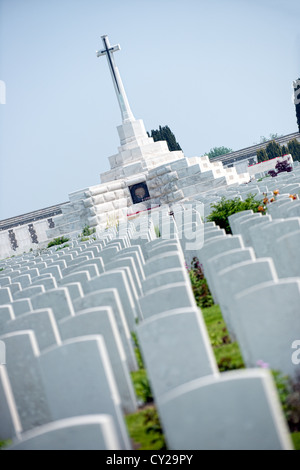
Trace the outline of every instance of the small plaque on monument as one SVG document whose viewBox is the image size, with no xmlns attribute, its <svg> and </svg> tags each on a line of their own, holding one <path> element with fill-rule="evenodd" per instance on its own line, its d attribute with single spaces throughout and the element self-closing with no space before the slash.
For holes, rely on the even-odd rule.
<svg viewBox="0 0 300 470">
<path fill-rule="evenodd" d="M 150 196 L 146 182 L 142 182 L 137 184 L 130 186 L 129 187 L 133 203 L 134 204 L 140 203 L 142 202 L 150 199 Z"/>
</svg>

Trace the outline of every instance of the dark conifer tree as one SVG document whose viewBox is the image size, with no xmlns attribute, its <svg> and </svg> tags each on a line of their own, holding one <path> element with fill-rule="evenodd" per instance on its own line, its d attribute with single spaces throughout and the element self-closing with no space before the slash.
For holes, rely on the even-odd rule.
<svg viewBox="0 0 300 470">
<path fill-rule="evenodd" d="M 281 146 L 273 140 L 266 146 L 266 151 L 268 158 L 268 159 L 272 159 L 278 157 L 282 155 L 281 152 Z"/>
<path fill-rule="evenodd" d="M 169 150 L 171 151 L 182 150 L 179 144 L 176 140 L 174 133 L 170 130 L 169 126 L 159 126 L 159 130 L 151 130 L 151 134 L 148 133 L 149 136 L 153 138 L 154 141 L 160 141 L 164 140 L 167 142 Z"/>
<path fill-rule="evenodd" d="M 300 161 L 300 143 L 296 140 L 298 139 L 294 139 L 290 141 L 289 141 L 287 145 L 288 145 L 288 151 L 292 156 L 294 161 Z"/>
<path fill-rule="evenodd" d="M 268 156 L 265 149 L 264 148 L 257 150 L 257 155 L 258 163 L 268 160 Z"/>
</svg>

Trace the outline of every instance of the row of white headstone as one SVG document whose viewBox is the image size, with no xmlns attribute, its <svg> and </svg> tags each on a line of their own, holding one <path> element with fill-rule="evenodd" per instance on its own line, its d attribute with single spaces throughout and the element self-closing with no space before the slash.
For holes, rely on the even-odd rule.
<svg viewBox="0 0 300 470">
<path fill-rule="evenodd" d="M 212 210 L 211 204 L 213 204 L 221 200 L 222 197 L 231 198 L 237 197 L 244 201 L 249 193 L 256 194 L 258 199 L 261 200 L 264 196 L 263 192 L 269 197 L 273 197 L 273 190 L 278 190 L 282 193 L 277 199 L 277 201 L 270 206 L 270 213 L 274 211 L 274 217 L 281 217 L 280 212 L 277 216 L 277 206 L 280 206 L 279 202 L 284 203 L 283 202 L 291 203 L 291 200 L 287 197 L 291 194 L 299 194 L 300 188 L 300 165 L 295 165 L 299 162 L 294 162 L 294 169 L 292 173 L 282 172 L 276 177 L 263 177 L 243 185 L 233 185 L 210 191 L 200 194 L 194 198 L 204 204 L 204 214 L 206 218 Z M 299 203 L 284 207 L 284 217 L 300 216 Z"/>
<path fill-rule="evenodd" d="M 124 414 L 137 411 L 137 403 L 130 376 L 137 367 L 130 331 L 137 333 L 167 443 L 169 449 L 291 449 L 288 431 L 269 371 L 255 368 L 236 372 L 219 373 L 200 310 L 196 306 L 185 264 L 186 245 L 192 231 L 204 233 L 204 246 L 194 251 L 203 264 L 216 299 L 221 302 L 224 276 L 220 275 L 220 287 L 216 281 L 216 273 L 246 258 L 235 257 L 226 263 L 207 266 L 218 254 L 247 253 L 252 264 L 259 263 L 250 248 L 244 248 L 241 235 L 229 236 L 213 224 L 202 224 L 200 216 L 194 210 L 195 217 L 183 231 L 187 237 L 177 238 L 185 218 L 181 214 L 191 209 L 175 205 L 173 218 L 166 207 L 153 211 L 151 223 L 145 214 L 133 220 L 121 237 L 114 228 L 85 243 L 73 241 L 70 247 L 56 252 L 54 247 L 39 256 L 29 254 L 3 262 L 0 280 L 0 338 L 6 345 L 7 364 L 0 367 L 0 440 L 14 438 L 12 449 L 65 448 L 131 449 L 131 445 L 125 425 Z M 248 303 L 254 297 L 245 290 L 251 286 L 238 283 L 235 290 L 241 297 L 237 301 L 248 319 L 250 335 L 255 336 L 258 316 L 268 341 L 272 341 L 259 312 L 251 322 Z M 277 318 L 269 327 L 279 340 L 284 329 Z M 154 224 L 163 232 L 167 226 L 169 239 L 155 237 Z M 296 316 L 287 317 L 280 311 L 282 323 L 291 326 Z M 242 351 L 250 368 L 254 365 L 245 353 L 248 341 Z M 259 350 L 256 359 L 269 360 Z M 143 227 L 144 238 L 137 238 Z M 241 328 L 230 333 L 240 335 Z M 270 317 L 270 307 L 264 313 Z"/>
</svg>

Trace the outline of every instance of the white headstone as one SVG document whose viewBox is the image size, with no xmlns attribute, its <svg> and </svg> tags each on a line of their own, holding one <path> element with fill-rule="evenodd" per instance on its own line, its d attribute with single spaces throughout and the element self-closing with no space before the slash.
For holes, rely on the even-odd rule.
<svg viewBox="0 0 300 470">
<path fill-rule="evenodd" d="M 174 283 L 146 292 L 148 293 L 139 299 L 142 313 L 145 319 L 172 309 L 179 308 L 196 307 L 194 296 L 192 290 L 191 285 L 184 282 L 182 283 Z"/>
<path fill-rule="evenodd" d="M 11 303 L 13 300 L 13 296 L 12 298 L 11 292 L 9 288 L 10 287 L 4 287 L 0 288 L 0 305 L 5 305 L 3 304 Z"/>
<path fill-rule="evenodd" d="M 209 450 L 291 450 L 292 446 L 287 428 L 272 379 L 268 370 L 256 370 L 238 371 L 222 373 L 217 377 L 212 376 L 192 381 L 181 386 L 160 397 L 158 405 L 160 417 L 169 449 L 174 450 L 180 449 Z"/>
<path fill-rule="evenodd" d="M 126 414 L 136 412 L 137 406 L 135 396 L 127 364 L 126 356 L 112 309 L 109 307 L 98 307 L 91 308 L 78 312 L 76 316 L 65 319 L 59 322 L 59 329 L 63 340 L 77 337 L 85 335 L 96 334 L 102 335 L 104 339 L 116 382 L 121 398 L 123 412 Z"/>
<path fill-rule="evenodd" d="M 32 312 L 23 314 L 15 319 L 9 321 L 4 325 L 3 330 L 4 334 L 25 330 L 33 330 L 35 334 L 40 351 L 52 346 L 61 344 L 61 340 L 55 319 L 55 318 L 51 309 L 42 309 L 40 310 L 36 310 Z"/>
<path fill-rule="evenodd" d="M 91 279 L 90 275 L 88 271 L 82 270 L 83 271 L 73 272 L 65 276 L 59 281 L 59 285 L 62 286 L 71 283 L 76 282 L 80 283 L 82 289 L 84 293 L 86 292 L 86 288 L 87 282 L 91 280 Z"/>
<path fill-rule="evenodd" d="M 117 288 L 121 301 L 122 305 L 126 318 L 130 331 L 135 331 L 135 326 L 136 320 L 138 317 L 137 313 L 135 309 L 135 305 L 127 279 L 125 272 L 121 270 L 113 270 L 102 274 L 98 277 L 93 279 L 88 283 L 87 287 L 87 291 L 90 293 L 100 290 L 104 289 Z"/>
<path fill-rule="evenodd" d="M 218 370 L 210 344 L 206 328 L 200 311 L 197 308 L 174 309 L 159 315 L 155 315 L 141 323 L 137 328 L 137 333 L 142 353 L 144 359 L 154 395 L 157 397 L 188 381 L 208 375 L 216 374 Z"/>
<path fill-rule="evenodd" d="M 22 430 L 22 428 L 16 405 L 12 391 L 11 386 L 5 366 L 0 364 L 0 431 L 0 441 L 5 441 L 20 433 Z"/>
<path fill-rule="evenodd" d="M 157 255 L 149 259 L 146 263 L 144 269 L 146 278 L 151 275 L 167 269 L 177 268 L 181 268 L 185 266 L 184 258 L 181 253 L 177 251 L 169 252 L 163 254 Z"/>
<path fill-rule="evenodd" d="M 144 293 L 145 294 L 150 291 L 160 287 L 164 285 L 175 283 L 190 282 L 188 277 L 187 268 L 177 268 L 169 269 L 155 273 L 145 279 L 142 284 L 142 288 Z"/>
<path fill-rule="evenodd" d="M 46 423 L 52 420 L 41 378 L 41 372 L 38 358 L 40 353 L 36 339 L 32 329 L 25 331 L 17 331 L 0 337 L 5 343 L 6 347 L 7 361 L 6 367 L 12 391 L 17 408 L 23 432 Z"/>
<path fill-rule="evenodd" d="M 8 305 L 0 305 L 0 332 L 2 332 L 2 329 L 5 324 L 9 321 L 14 319 L 15 317 L 13 308 L 11 304 L 6 304 Z"/>
<path fill-rule="evenodd" d="M 219 254 L 208 259 L 205 265 L 205 276 L 206 278 L 215 303 L 218 303 L 218 298 L 215 286 L 215 277 L 218 272 L 229 267 L 247 260 L 255 260 L 255 254 L 253 248 L 247 247 L 249 248 L 240 248 L 228 251 L 224 253 Z"/>
<path fill-rule="evenodd" d="M 34 309 L 51 308 L 57 321 L 63 318 L 70 316 L 74 316 L 75 314 L 72 302 L 67 288 L 61 287 L 56 289 L 45 292 L 32 298 L 32 305 Z"/>
<path fill-rule="evenodd" d="M 239 231 L 242 236 L 243 240 L 245 246 L 250 246 L 252 245 L 252 241 L 251 237 L 249 233 L 249 229 L 253 227 L 256 227 L 257 232 L 260 232 L 261 226 L 262 224 L 266 224 L 270 223 L 272 219 L 269 215 L 265 215 L 261 217 L 256 217 L 254 218 L 252 217 L 248 220 L 241 222 L 239 226 Z"/>
<path fill-rule="evenodd" d="M 300 253 L 298 248 L 300 240 L 300 230 L 297 230 L 282 236 L 275 241 L 274 246 L 274 256 L 276 265 L 278 272 L 279 277 L 283 278 L 290 277 L 300 277 Z"/>
<path fill-rule="evenodd" d="M 273 262 L 271 258 L 260 258 L 256 260 L 248 260 L 219 271 L 215 276 L 215 286 L 220 307 L 229 332 L 232 338 L 236 338 L 239 340 L 235 326 L 239 319 L 239 309 L 235 304 L 235 294 L 240 293 L 240 292 L 253 286 L 256 286 L 267 281 L 277 281 L 277 274 Z"/>
<path fill-rule="evenodd" d="M 106 414 L 100 415 L 90 415 L 70 418 L 53 422 L 37 428 L 22 435 L 20 440 L 15 440 L 13 444 L 6 450 L 119 450 L 121 449 L 112 417 Z"/>
<path fill-rule="evenodd" d="M 19 300 L 14 300 L 11 304 L 12 307 L 15 315 L 16 317 L 23 314 L 24 313 L 26 313 L 32 310 L 32 304 L 30 299 L 28 298 L 24 298 Z"/>
<path fill-rule="evenodd" d="M 299 370 L 299 365 L 293 363 L 292 358 L 292 345 L 294 341 L 299 339 L 300 323 L 300 281 L 296 278 L 292 279 L 279 280 L 278 282 L 265 282 L 237 294 L 236 297 L 236 306 L 239 313 L 235 320 L 235 326 L 238 340 L 245 363 L 249 367 L 255 366 L 258 360 L 262 360 L 270 365 L 272 369 L 278 370 L 285 374 L 292 376 Z"/>
<path fill-rule="evenodd" d="M 42 285 L 38 285 L 32 286 L 32 285 L 14 294 L 13 298 L 16 300 L 27 298 L 32 298 L 39 295 L 40 294 L 42 294 L 46 292 L 45 287 Z"/>
<path fill-rule="evenodd" d="M 62 346 L 49 349 L 40 356 L 43 378 L 49 405 L 54 420 L 79 416 L 105 413 L 112 416 L 115 424 L 122 449 L 130 449 L 130 444 L 120 406 L 120 399 L 103 338 L 99 336 L 86 336 L 65 341 Z"/>
<path fill-rule="evenodd" d="M 68 290 L 69 293 L 73 304 L 76 299 L 81 298 L 84 296 L 84 293 L 80 282 L 71 282 L 64 285 Z"/>
<path fill-rule="evenodd" d="M 134 371 L 138 369 L 134 351 L 132 346 L 132 342 L 129 328 L 117 288 L 105 289 L 93 292 L 73 302 L 76 313 L 90 308 L 110 306 L 112 308 L 116 321 L 127 360 L 129 370 Z"/>
<path fill-rule="evenodd" d="M 235 221 L 239 219 L 244 216 L 248 215 L 253 214 L 253 211 L 251 210 L 247 210 L 239 212 L 233 214 L 228 217 L 228 222 L 229 222 L 232 233 L 236 233 L 235 228 Z"/>
</svg>

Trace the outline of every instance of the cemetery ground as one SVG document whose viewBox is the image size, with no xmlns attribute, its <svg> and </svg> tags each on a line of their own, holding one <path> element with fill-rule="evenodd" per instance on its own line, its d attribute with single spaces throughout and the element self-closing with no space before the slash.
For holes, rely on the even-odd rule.
<svg viewBox="0 0 300 470">
<path fill-rule="evenodd" d="M 117 321 L 121 321 L 118 311 L 122 310 L 119 295 L 124 303 L 130 332 L 134 330 L 134 321 L 137 325 L 136 333 L 131 333 L 131 341 L 134 346 L 135 360 L 138 366 L 130 369 L 132 384 L 126 383 L 129 387 L 133 385 L 137 401 L 138 407 L 136 412 L 124 412 L 124 416 L 131 442 L 132 449 L 143 450 L 155 450 L 167 448 L 159 418 L 156 405 L 160 402 L 153 399 L 155 393 L 152 393 L 148 376 L 155 379 L 154 368 L 154 362 L 149 362 L 149 351 L 146 346 L 152 348 L 151 337 L 153 342 L 157 330 L 151 330 L 151 316 L 154 310 L 150 308 L 154 300 L 154 296 L 161 300 L 155 302 L 155 313 L 158 320 L 154 320 L 153 324 L 158 323 L 159 330 L 163 336 L 175 322 L 176 327 L 181 335 L 180 325 L 170 309 L 185 307 L 181 310 L 187 313 L 184 321 L 191 325 L 188 331 L 187 339 L 193 334 L 193 323 L 189 321 L 191 309 L 199 321 L 200 330 L 202 321 L 205 326 L 201 331 L 204 336 L 208 333 L 209 346 L 215 359 L 220 375 L 229 371 L 244 369 L 250 370 L 254 367 L 269 368 L 263 353 L 256 364 L 247 365 L 247 357 L 242 357 L 242 345 L 237 342 L 232 334 L 232 324 L 228 323 L 228 311 L 224 306 L 224 297 L 219 304 L 216 300 L 216 295 L 218 284 L 222 278 L 222 288 L 229 291 L 224 293 L 230 296 L 230 289 L 237 288 L 234 279 L 241 285 L 241 290 L 245 289 L 245 281 L 252 282 L 258 290 L 259 285 L 265 281 L 265 276 L 270 275 L 272 280 L 274 270 L 271 262 L 259 257 L 270 256 L 263 253 L 255 259 L 253 248 L 251 247 L 251 235 L 255 235 L 251 224 L 263 227 L 266 232 L 269 227 L 275 227 L 273 236 L 280 232 L 278 228 L 283 222 L 281 218 L 272 222 L 269 210 L 275 218 L 276 209 L 281 217 L 283 212 L 279 213 L 281 207 L 298 209 L 298 197 L 286 198 L 282 201 L 280 197 L 276 200 L 279 192 L 276 188 L 272 192 L 262 193 L 263 199 L 256 198 L 248 194 L 244 194 L 243 200 L 232 198 L 230 204 L 220 195 L 219 204 L 215 202 L 215 207 L 223 222 L 211 216 L 211 221 L 201 224 L 204 231 L 204 240 L 210 240 L 209 244 L 204 243 L 201 253 L 201 264 L 197 257 L 192 258 L 191 264 L 184 267 L 184 260 L 188 259 L 182 256 L 184 249 L 178 241 L 160 239 L 167 211 L 162 215 L 159 226 L 152 225 L 152 238 L 144 252 L 148 257 L 144 260 L 143 253 L 140 246 L 126 245 L 126 238 L 116 238 L 116 233 L 105 241 L 97 239 L 87 228 L 85 233 L 74 242 L 63 237 L 56 239 L 43 259 L 38 259 L 37 263 L 27 267 L 27 271 L 18 271 L 18 269 L 24 269 L 15 258 L 13 262 L 17 265 L 16 271 L 9 275 L 15 276 L 13 282 L 8 281 L 9 276 L 5 278 L 5 274 L 1 274 L 8 284 L 1 289 L 3 298 L 3 304 L 10 303 L 16 308 L 27 303 L 32 303 L 33 310 L 48 306 L 48 297 L 56 296 L 52 306 L 54 310 L 53 324 L 57 321 L 61 333 L 66 335 L 61 339 L 75 338 L 71 334 L 77 335 L 75 319 L 79 320 L 77 326 L 81 329 L 84 321 L 83 314 L 87 315 L 87 309 L 91 320 L 93 307 L 101 307 L 104 312 L 108 303 L 115 306 Z M 300 451 L 300 406 L 299 402 L 300 390 L 300 377 L 294 379 L 293 383 L 279 370 L 272 370 L 273 378 L 276 385 L 282 409 L 289 427 L 295 449 Z M 65 292 L 69 292 L 67 298 L 74 295 L 74 310 L 71 302 L 65 300 L 64 311 L 56 308 L 58 304 L 58 296 Z M 43 338 L 36 330 L 39 346 L 45 348 L 49 345 L 43 341 L 57 341 L 52 337 L 51 328 L 47 327 L 48 332 Z M 170 296 L 163 297 L 165 288 L 174 285 L 172 293 L 177 293 L 176 299 L 171 302 Z M 298 229 L 299 217 L 295 217 L 283 223 L 291 225 L 291 231 Z M 251 272 L 247 271 L 247 278 L 238 279 L 243 267 L 255 268 L 254 275 L 250 276 Z M 165 385 L 161 379 L 159 384 L 152 383 L 153 391 L 157 393 L 157 385 L 160 394 Z M 218 257 L 222 257 L 222 268 L 214 279 L 214 269 L 217 267 Z M 25 318 L 19 312 L 11 324 L 20 325 Z M 134 318 L 131 314 L 137 308 L 143 311 L 143 317 L 140 322 L 138 315 Z M 257 243 L 263 237 L 258 236 L 252 240 L 256 242 L 255 249 L 259 251 L 265 245 Z M 177 373 L 176 380 L 182 379 L 184 384 L 185 364 L 182 364 L 180 369 L 183 380 Z M 107 312 L 106 334 L 109 334 L 109 317 L 115 316 Z M 228 216 L 237 215 L 236 212 L 241 212 L 239 216 L 242 222 L 237 218 L 232 219 L 228 225 Z M 141 271 L 145 273 L 142 283 L 144 294 L 142 290 L 138 272 Z M 200 350 L 197 344 L 195 357 L 191 357 L 191 363 L 197 357 Z M 174 283 L 174 275 L 186 281 Z M 13 308 L 5 305 L 7 315 L 11 314 Z M 166 326 L 159 324 L 161 318 L 167 319 Z M 246 416 L 247 410 L 244 403 L 244 411 L 240 407 L 240 412 Z M 292 269 L 292 260 L 297 269 L 297 262 L 292 259 L 288 267 Z M 44 312 L 44 318 L 51 318 L 52 314 Z M 121 341 L 128 345 L 125 336 L 120 337 Z M 281 270 L 280 257 L 276 269 Z M 293 277 L 289 274 L 281 273 L 282 277 Z M 161 354 L 167 365 L 169 358 Z M 283 282 L 292 284 L 295 280 L 291 279 Z M 132 301 L 136 303 L 133 309 L 129 306 Z M 163 341 L 157 343 L 158 349 L 163 345 Z M 31 285 L 29 281 L 31 277 L 36 279 Z M 239 222 L 242 230 L 236 232 Z M 207 374 L 204 363 L 203 368 L 203 375 Z M 26 295 L 31 295 L 31 301 L 26 299 Z M 156 364 L 160 357 L 156 354 L 155 358 Z M 134 284 L 136 290 L 140 289 L 139 294 L 133 290 Z M 282 281 L 277 283 L 279 287 L 284 285 Z M 150 332 L 150 340 L 144 334 Z M 50 373 L 49 383 L 51 387 L 52 378 Z M 94 329 L 96 325 L 95 318 L 92 323 Z M 201 342 L 201 337 L 196 337 L 196 341 Z M 223 223 L 226 231 L 219 227 Z M 81 298 L 78 298 L 80 289 L 82 291 Z M 241 203 L 241 201 L 251 205 L 251 207 Z M 180 361 L 180 353 L 175 359 Z M 185 339 L 185 346 L 188 346 L 188 340 Z M 195 401 L 193 409 L 198 408 Z M 259 278 L 255 277 L 260 269 Z M 131 363 L 133 362 L 132 357 L 128 356 Z M 8 443 L 1 442 L 0 447 Z M 269 320 L 267 327 L 272 327 Z M 222 399 L 217 405 L 222 406 Z M 176 347 L 179 336 L 174 343 Z M 49 259 L 46 268 L 47 255 Z M 18 280 L 24 284 L 18 285 Z M 67 330 L 72 327 L 72 333 Z M 62 268 L 63 276 L 59 273 Z M 141 353 L 145 354 L 145 361 Z M 207 355 L 207 362 L 211 361 Z M 243 389 L 246 395 L 248 390 Z M 240 208 L 236 210 L 235 204 Z M 165 272 L 163 276 L 159 271 Z M 147 328 L 142 329 L 146 323 Z M 269 200 L 274 199 L 274 204 Z M 39 258 L 42 253 L 37 253 Z M 48 359 L 46 354 L 43 359 Z M 147 372 L 146 362 L 149 367 Z M 172 224 L 174 224 L 173 218 L 171 218 Z M 43 273 L 39 276 L 39 270 Z M 196 306 L 199 307 L 196 314 Z M 13 292 L 14 298 L 10 297 Z M 182 300 L 187 303 L 181 304 Z M 107 233 L 102 236 L 107 237 Z M 172 353 L 176 353 L 176 348 Z M 215 402 L 211 401 L 211 406 Z M 212 414 L 216 411 L 212 409 Z"/>
<path fill-rule="evenodd" d="M 153 399 L 151 389 L 141 354 L 136 334 L 132 334 L 135 347 L 135 352 L 139 370 L 135 372 L 131 372 L 131 375 L 137 397 L 139 401 L 139 410 L 135 413 L 125 416 L 126 423 L 129 434 L 132 441 L 132 448 L 138 450 L 162 450 L 167 449 L 166 444 L 156 408 Z M 219 305 L 213 304 L 211 295 L 204 278 L 205 289 L 200 289 L 200 295 L 195 288 L 194 293 L 197 304 L 201 309 L 218 366 L 220 372 L 245 368 L 242 356 L 237 342 L 231 342 Z M 275 381 L 284 411 L 287 409 L 286 400 L 288 393 L 287 388 L 288 384 L 286 379 L 279 374 L 274 373 L 274 379 L 279 378 Z M 300 450 L 300 432 L 294 432 L 291 434 L 295 450 Z M 191 284 L 195 287 L 195 269 L 190 269 Z M 11 441 L 0 442 L 0 449 L 5 447 L 11 443 Z M 192 266 L 198 265 L 197 260 Z M 203 305 L 212 305 L 205 308 Z M 66 240 L 61 241 L 63 244 Z"/>
<path fill-rule="evenodd" d="M 190 278 L 196 302 L 201 309 L 218 366 L 220 372 L 246 368 L 237 342 L 232 342 L 222 315 L 219 305 L 215 305 L 198 261 L 194 258 L 190 272 Z M 254 194 L 249 194 L 243 202 L 239 198 L 227 200 L 223 197 L 219 203 L 212 205 L 214 210 L 206 220 L 214 222 L 228 233 L 232 233 L 228 219 L 230 215 L 240 211 L 249 210 L 266 214 L 271 203 L 276 201 L 276 196 L 280 193 L 277 189 L 269 197 L 263 192 L 263 199 L 258 201 Z M 127 424 L 130 435 L 134 442 L 140 442 L 140 449 L 165 449 L 165 443 L 161 435 L 162 431 L 153 405 L 152 415 L 144 411 L 127 417 Z M 293 384 L 296 390 L 296 404 L 292 402 L 293 390 L 288 376 L 284 376 L 278 371 L 272 371 L 282 407 L 290 427 L 292 440 L 296 450 L 300 450 L 300 406 L 299 402 L 300 390 L 300 374 L 298 378 L 298 382 Z M 143 368 L 136 377 L 136 392 L 141 396 L 140 390 L 144 390 L 144 399 L 151 400 L 152 396 L 146 373 Z M 269 366 L 261 360 L 257 365 L 263 367 Z M 290 195 L 291 199 L 297 200 L 298 195 Z M 140 351 L 136 348 L 137 353 L 140 358 Z M 160 233 L 156 230 L 158 238 Z M 148 435 L 153 436 L 150 440 Z"/>
<path fill-rule="evenodd" d="M 194 259 L 189 272 L 196 302 L 202 313 L 207 329 L 218 367 L 220 372 L 240 369 L 244 369 L 245 365 L 237 341 L 232 342 L 221 312 L 220 306 L 214 303 L 206 281 L 197 259 Z M 161 450 L 166 449 L 166 445 L 153 398 L 149 382 L 142 358 L 136 335 L 133 335 L 137 360 L 139 367 L 139 371 L 131 373 L 137 396 L 142 403 L 138 412 L 126 416 L 126 424 L 135 449 L 140 450 Z M 292 391 L 288 376 L 284 376 L 278 371 L 272 371 L 280 400 L 286 418 L 290 426 L 292 440 L 296 451 L 300 449 L 300 374 L 297 382 L 298 402 L 295 406 L 290 402 Z M 259 361 L 258 367 L 268 367 L 263 361 Z M 295 423 L 290 420 L 294 407 Z M 197 285 L 197 274 L 202 283 Z M 298 432 L 291 432 L 298 427 Z"/>
<path fill-rule="evenodd" d="M 132 377 L 137 396 L 143 403 L 137 413 L 131 414 L 126 416 L 126 424 L 135 449 L 140 450 L 161 450 L 166 449 L 166 445 L 153 399 L 151 390 L 147 376 L 141 357 L 140 351 L 136 342 L 136 349 L 135 349 L 140 370 L 132 373 Z M 231 342 L 219 305 L 214 305 L 210 307 L 201 309 L 205 322 L 218 366 L 220 372 L 245 368 L 242 356 L 237 342 Z M 283 409 L 288 417 L 289 413 L 286 402 L 289 393 L 287 389 L 288 385 L 288 380 L 279 373 L 274 372 L 274 378 Z M 300 429 L 299 432 L 292 432 L 291 435 L 295 449 L 300 451 Z M 299 420 L 300 418 L 300 408 L 299 410 Z"/>
</svg>

